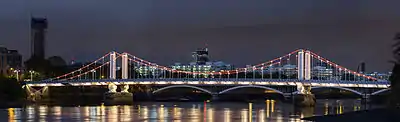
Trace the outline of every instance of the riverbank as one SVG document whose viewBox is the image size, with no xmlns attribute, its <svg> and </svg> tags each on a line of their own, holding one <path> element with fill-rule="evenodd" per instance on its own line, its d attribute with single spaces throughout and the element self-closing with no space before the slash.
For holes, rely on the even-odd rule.
<svg viewBox="0 0 400 122">
<path fill-rule="evenodd" d="M 24 100 L 14 101 L 1 101 L 0 99 L 0 109 L 3 108 L 20 108 L 26 105 L 28 102 Z"/>
<path fill-rule="evenodd" d="M 379 109 L 374 109 L 361 111 L 351 112 L 346 113 L 338 115 L 334 115 L 318 116 L 303 118 L 303 120 L 319 122 L 352 122 L 356 121 L 365 122 L 400 122 L 400 109 L 391 109 L 381 108 Z"/>
</svg>

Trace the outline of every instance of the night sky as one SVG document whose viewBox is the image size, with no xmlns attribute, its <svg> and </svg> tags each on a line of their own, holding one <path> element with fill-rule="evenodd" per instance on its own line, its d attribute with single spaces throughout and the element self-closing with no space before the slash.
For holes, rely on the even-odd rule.
<svg viewBox="0 0 400 122">
<path fill-rule="evenodd" d="M 72 59 L 83 61 L 94 60 L 108 52 L 113 50 L 130 53 L 161 65 L 169 65 L 175 62 L 190 62 L 192 51 L 207 44 L 209 48 L 212 60 L 219 60 L 239 66 L 263 62 L 285 54 L 300 48 L 307 48 L 339 64 L 354 70 L 361 61 L 367 62 L 367 71 L 389 71 L 392 65 L 388 62 L 391 58 L 391 46 L 395 32 L 400 30 L 400 0 L 395 0 L 0 0 L 0 44 L 12 49 L 18 49 L 26 60 L 30 54 L 29 24 L 31 15 L 48 18 L 49 26 L 47 40 L 47 56 L 59 55 L 68 61 Z"/>
</svg>

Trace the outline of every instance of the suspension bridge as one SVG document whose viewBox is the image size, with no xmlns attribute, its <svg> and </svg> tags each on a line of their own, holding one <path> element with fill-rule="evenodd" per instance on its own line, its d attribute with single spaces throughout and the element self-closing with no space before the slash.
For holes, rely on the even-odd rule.
<svg viewBox="0 0 400 122">
<path fill-rule="evenodd" d="M 309 50 L 299 49 L 277 58 L 268 61 L 242 68 L 238 68 L 231 70 L 209 71 L 205 71 L 193 69 L 191 71 L 174 69 L 167 66 L 162 66 L 127 53 L 110 52 L 96 60 L 72 72 L 53 78 L 45 80 L 24 82 L 24 87 L 29 88 L 35 92 L 43 92 L 48 87 L 75 86 L 108 86 L 110 93 L 115 93 L 118 86 L 122 86 L 121 92 L 129 92 L 129 86 L 136 85 L 146 85 L 157 86 L 157 89 L 150 92 L 155 93 L 168 89 L 183 87 L 190 88 L 214 95 L 223 94 L 232 90 L 244 88 L 259 88 L 273 91 L 277 93 L 285 95 L 292 94 L 308 94 L 311 89 L 326 88 L 338 89 L 348 91 L 366 97 L 379 94 L 389 90 L 390 82 L 384 79 L 380 79 L 373 77 L 351 70 L 329 60 Z M 217 87 L 220 86 L 226 88 L 221 90 L 209 90 L 209 86 Z M 41 90 L 35 90 L 31 87 L 41 87 Z M 139 70 L 145 66 L 147 70 Z M 286 66 L 295 66 L 291 68 Z"/>
</svg>

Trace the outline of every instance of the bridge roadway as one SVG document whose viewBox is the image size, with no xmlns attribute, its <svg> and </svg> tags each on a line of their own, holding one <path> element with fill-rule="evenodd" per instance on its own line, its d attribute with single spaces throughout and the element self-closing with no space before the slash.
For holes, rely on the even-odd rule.
<svg viewBox="0 0 400 122">
<path fill-rule="evenodd" d="M 28 87 L 39 87 L 46 88 L 52 86 L 96 86 L 113 85 L 109 83 L 111 83 L 115 86 L 119 85 L 125 87 L 126 85 L 129 90 L 129 85 L 153 85 L 160 88 L 151 92 L 155 93 L 167 89 L 179 87 L 187 87 L 196 89 L 213 95 L 214 96 L 233 90 L 243 88 L 260 88 L 274 91 L 285 96 L 285 97 L 289 97 L 294 94 L 298 94 L 299 90 L 295 87 L 302 86 L 310 86 L 311 89 L 328 88 L 332 88 L 344 90 L 352 92 L 357 94 L 368 100 L 369 96 L 377 95 L 390 90 L 390 82 L 386 81 L 352 81 L 330 80 L 309 80 L 287 79 L 251 79 L 253 78 L 242 79 L 226 78 L 228 79 L 220 78 L 190 78 L 186 79 L 182 78 L 151 79 L 149 79 L 96 79 L 66 80 L 56 80 L 25 82 L 23 83 Z M 227 88 L 227 89 L 217 91 L 206 89 L 210 86 L 221 86 Z M 282 87 L 291 87 L 290 89 L 286 89 Z"/>
<path fill-rule="evenodd" d="M 251 78 L 243 79 L 245 78 L 240 79 L 230 78 L 169 78 L 161 79 L 163 78 L 155 79 L 150 78 L 148 79 L 92 79 L 70 80 L 56 80 L 38 81 L 24 82 L 24 85 L 33 86 L 63 86 L 67 85 L 78 86 L 108 85 L 109 83 L 113 83 L 116 85 L 133 85 L 138 84 L 149 85 L 153 84 L 158 85 L 156 84 L 163 85 L 260 85 L 283 86 L 290 86 L 305 85 L 309 85 L 313 87 L 341 87 L 364 88 L 377 88 L 384 89 L 389 88 L 391 82 L 385 81 L 353 81 L 331 80 L 309 80 L 287 79 L 255 79 Z"/>
</svg>

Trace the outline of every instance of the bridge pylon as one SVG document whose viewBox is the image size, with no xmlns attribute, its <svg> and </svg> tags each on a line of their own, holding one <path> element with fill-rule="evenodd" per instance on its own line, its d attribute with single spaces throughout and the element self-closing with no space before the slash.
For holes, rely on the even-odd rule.
<svg viewBox="0 0 400 122">
<path fill-rule="evenodd" d="M 311 57 L 311 53 L 310 51 L 301 49 L 302 50 L 299 50 L 297 58 L 298 58 L 297 66 L 298 74 L 298 80 L 302 81 L 303 80 L 311 80 Z M 311 84 L 306 84 L 301 83 L 297 84 L 298 93 L 294 95 L 294 102 L 296 106 L 314 106 L 315 104 L 315 97 L 311 92 Z"/>
<path fill-rule="evenodd" d="M 128 61 L 128 54 L 126 53 L 122 53 L 122 69 L 121 67 L 122 73 L 122 79 L 128 79 L 128 68 L 129 70 Z"/>
<path fill-rule="evenodd" d="M 109 71 L 110 69 L 109 73 L 110 71 L 109 78 L 110 79 L 116 79 L 116 69 L 117 71 L 116 66 L 116 52 L 112 51 L 114 52 L 111 52 L 109 56 L 110 56 Z"/>
<path fill-rule="evenodd" d="M 301 49 L 298 53 L 298 58 L 297 56 L 298 60 L 297 62 L 298 78 L 300 80 L 310 80 L 311 78 L 311 60 L 312 60 L 311 58 L 310 51 Z"/>
</svg>

